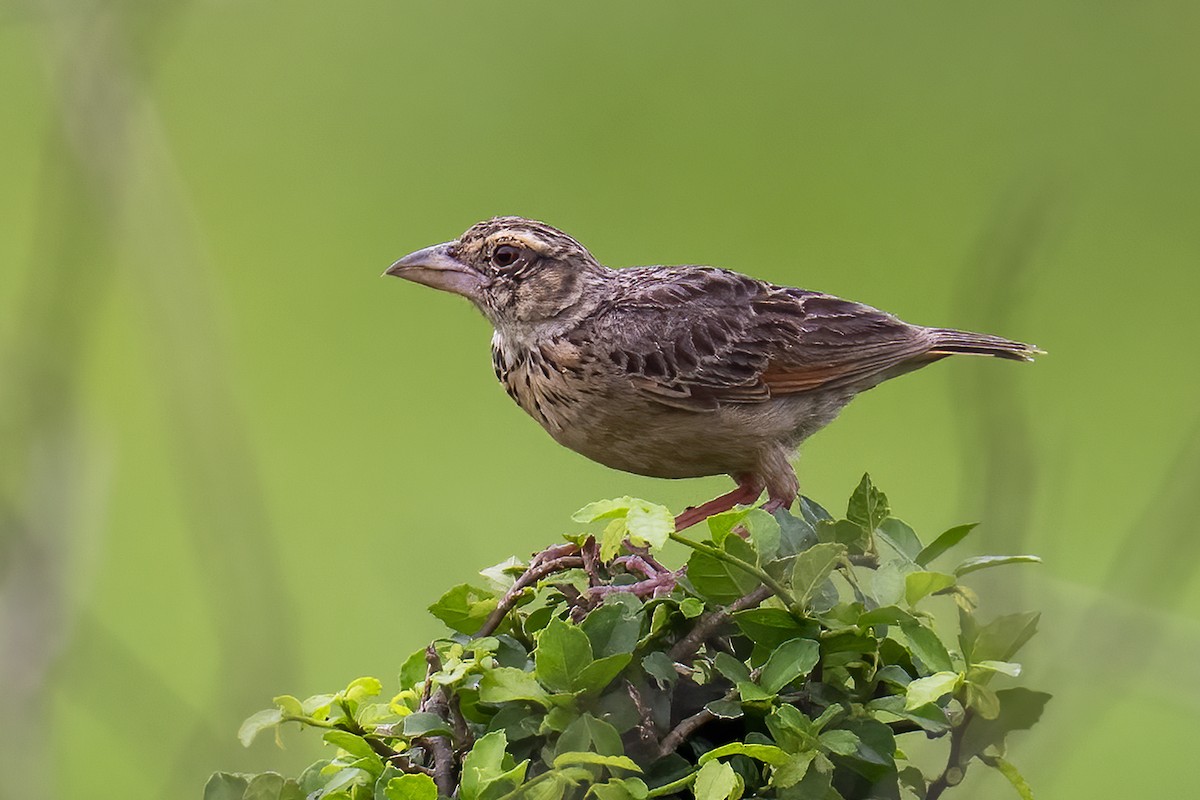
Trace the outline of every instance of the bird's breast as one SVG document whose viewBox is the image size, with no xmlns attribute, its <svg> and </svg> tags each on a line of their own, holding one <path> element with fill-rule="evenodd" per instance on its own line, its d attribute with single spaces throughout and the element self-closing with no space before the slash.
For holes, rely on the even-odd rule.
<svg viewBox="0 0 1200 800">
<path fill-rule="evenodd" d="M 588 392 L 587 382 L 582 379 L 582 370 L 576 349 L 565 341 L 525 342 L 511 340 L 496 333 L 492 342 L 492 360 L 495 373 L 508 395 L 557 439 L 572 425 L 580 404 L 586 401 Z"/>
</svg>

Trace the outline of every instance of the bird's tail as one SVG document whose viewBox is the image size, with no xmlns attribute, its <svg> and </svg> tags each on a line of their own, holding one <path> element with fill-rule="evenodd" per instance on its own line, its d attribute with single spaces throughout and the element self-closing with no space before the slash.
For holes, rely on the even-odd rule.
<svg viewBox="0 0 1200 800">
<path fill-rule="evenodd" d="M 997 336 L 943 328 L 929 329 L 933 335 L 933 345 L 929 351 L 929 355 L 972 354 L 990 356 L 1022 361 L 1032 361 L 1035 356 L 1046 352 L 1035 346 Z"/>
</svg>

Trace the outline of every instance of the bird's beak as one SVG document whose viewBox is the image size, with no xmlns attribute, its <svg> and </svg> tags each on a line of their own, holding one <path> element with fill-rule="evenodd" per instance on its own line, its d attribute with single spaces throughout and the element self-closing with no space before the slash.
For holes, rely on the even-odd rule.
<svg viewBox="0 0 1200 800">
<path fill-rule="evenodd" d="M 386 270 L 384 274 L 399 277 L 445 291 L 458 294 L 477 301 L 481 294 L 482 276 L 476 271 L 451 255 L 452 241 L 418 250 L 403 257 Z"/>
</svg>

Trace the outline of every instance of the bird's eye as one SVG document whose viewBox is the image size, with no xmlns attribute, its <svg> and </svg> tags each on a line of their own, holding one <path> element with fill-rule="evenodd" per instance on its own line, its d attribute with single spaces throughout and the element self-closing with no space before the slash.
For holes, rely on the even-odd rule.
<svg viewBox="0 0 1200 800">
<path fill-rule="evenodd" d="M 523 254 L 522 250 L 516 246 L 504 244 L 497 247 L 492 255 L 491 260 L 494 265 L 499 268 L 503 268 L 510 267 L 522 258 Z"/>
</svg>

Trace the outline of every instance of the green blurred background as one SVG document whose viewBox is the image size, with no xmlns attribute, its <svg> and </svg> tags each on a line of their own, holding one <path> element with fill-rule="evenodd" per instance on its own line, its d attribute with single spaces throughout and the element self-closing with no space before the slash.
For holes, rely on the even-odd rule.
<svg viewBox="0 0 1200 800">
<path fill-rule="evenodd" d="M 726 491 L 726 479 L 664 482 L 611 472 L 557 446 L 502 393 L 489 368 L 487 323 L 462 300 L 378 276 L 393 259 L 498 213 L 540 217 L 576 235 L 606 264 L 705 262 L 873 303 L 915 322 L 981 329 L 1038 343 L 1051 353 L 1033 367 L 957 359 L 866 394 L 807 446 L 799 467 L 805 493 L 836 507 L 868 469 L 901 515 L 926 536 L 968 519 L 986 523 L 966 550 L 1042 553 L 1046 565 L 995 571 L 988 610 L 1044 608 L 1042 632 L 1023 658 L 1029 683 L 1057 694 L 1040 728 L 1019 737 L 1013 756 L 1043 798 L 1178 796 L 1190 779 L 1200 643 L 1196 501 L 1200 493 L 1200 369 L 1194 313 L 1200 266 L 1200 7 L 1193 3 L 642 3 L 2 2 L 0 9 L 0 677 L 5 704 L 0 751 L 3 797 L 196 797 L 211 770 L 293 770 L 321 752 L 313 734 L 241 750 L 234 731 L 274 694 L 331 691 L 363 673 L 391 680 L 402 659 L 440 630 L 422 611 L 443 589 L 512 554 L 528 554 L 571 528 L 569 514 L 590 499 L 633 493 L 679 508 Z M 1007 784 L 976 766 L 964 797 L 1009 797 Z"/>
</svg>

